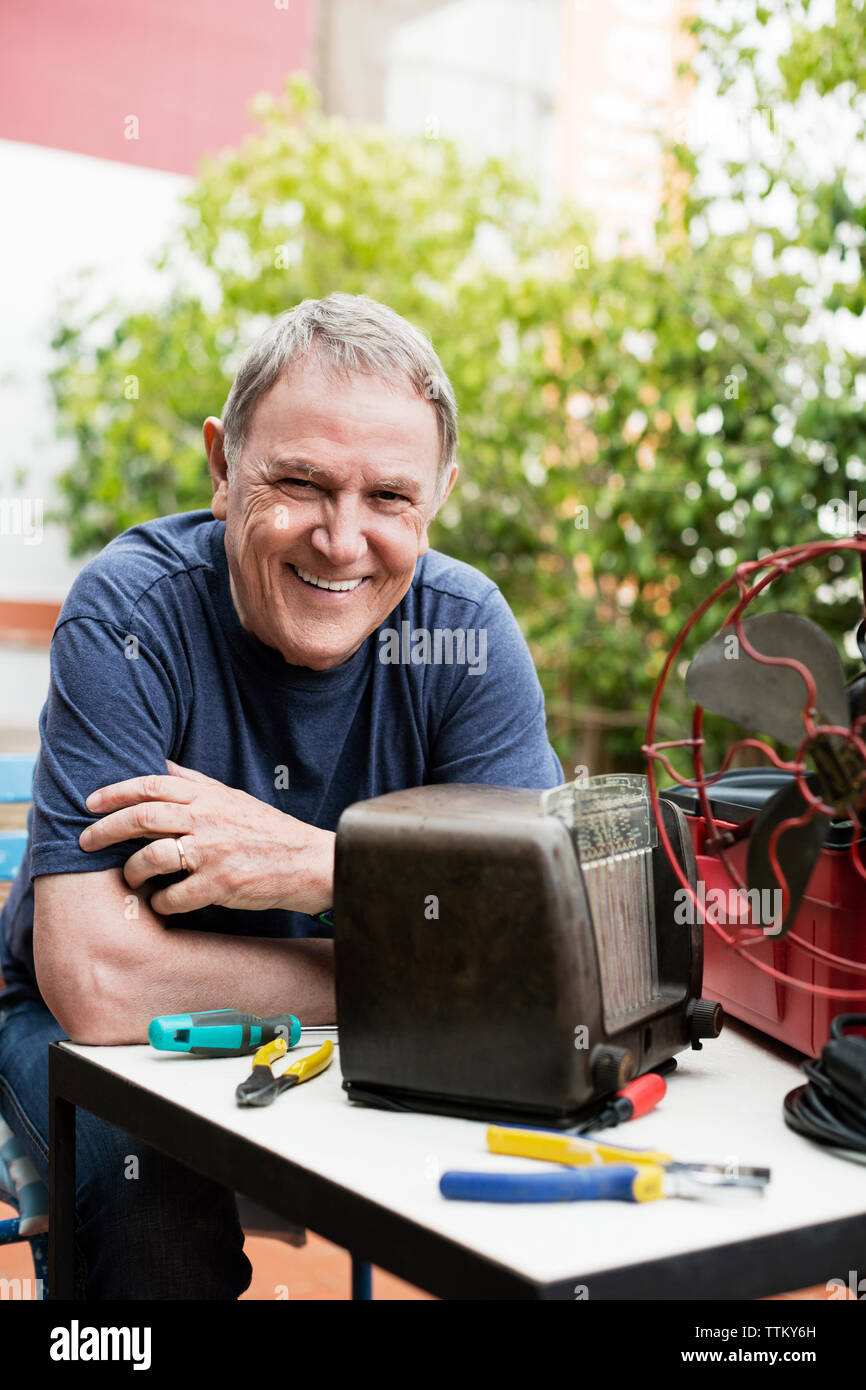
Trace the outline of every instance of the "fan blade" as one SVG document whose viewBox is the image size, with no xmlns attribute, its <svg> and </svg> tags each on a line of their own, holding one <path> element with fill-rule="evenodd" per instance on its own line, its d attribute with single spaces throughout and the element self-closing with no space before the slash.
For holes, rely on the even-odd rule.
<svg viewBox="0 0 866 1390">
<path fill-rule="evenodd" d="M 772 908 L 769 914 L 762 910 L 762 924 L 764 915 L 772 919 L 775 910 L 782 911 L 782 883 L 774 871 L 770 859 L 770 841 L 774 829 L 787 819 L 800 817 L 808 810 L 808 804 L 801 792 L 796 779 L 792 777 L 791 781 L 769 799 L 756 818 L 748 843 L 746 877 L 750 889 L 781 893 L 778 899 L 769 898 Z M 792 926 L 832 819 L 824 813 L 815 812 L 807 823 L 786 828 L 776 839 L 775 852 L 789 896 L 780 931 L 772 934 L 783 936 Z M 816 780 L 811 774 L 806 778 L 811 790 Z"/>
<path fill-rule="evenodd" d="M 764 732 L 796 748 L 802 741 L 806 733 L 802 717 L 807 695 L 806 684 L 794 667 L 764 664 L 749 655 L 741 642 L 731 642 L 737 635 L 733 625 L 728 625 L 702 646 L 690 665 L 686 677 L 686 689 L 694 702 L 751 730 Z M 766 656 L 792 658 L 807 666 L 815 682 L 819 722 L 848 726 L 848 700 L 841 662 L 833 642 L 818 625 L 799 615 L 780 612 L 753 616 L 742 620 L 742 631 L 753 648 Z"/>
<path fill-rule="evenodd" d="M 848 685 L 849 719 L 850 724 L 854 726 L 857 720 L 866 714 L 866 671 L 855 677 Z M 860 735 L 864 734 L 861 726 Z"/>
</svg>

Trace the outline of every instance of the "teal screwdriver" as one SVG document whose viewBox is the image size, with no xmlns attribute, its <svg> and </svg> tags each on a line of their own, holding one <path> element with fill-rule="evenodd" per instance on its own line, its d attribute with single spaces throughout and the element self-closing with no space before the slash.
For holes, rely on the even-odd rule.
<svg viewBox="0 0 866 1390">
<path fill-rule="evenodd" d="M 234 1009 L 221 1009 L 209 1011 L 159 1016 L 152 1020 L 148 1029 L 148 1040 L 158 1050 L 190 1053 L 198 1056 L 231 1057 L 251 1054 L 261 1046 L 279 1037 L 285 1037 L 288 1047 L 295 1047 L 301 1038 L 301 1025 L 297 1017 L 287 1014 L 264 1018 Z"/>
</svg>

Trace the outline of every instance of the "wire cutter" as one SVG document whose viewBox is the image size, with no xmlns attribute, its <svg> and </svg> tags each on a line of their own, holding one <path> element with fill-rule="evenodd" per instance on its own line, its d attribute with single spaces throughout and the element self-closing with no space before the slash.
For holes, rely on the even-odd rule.
<svg viewBox="0 0 866 1390">
<path fill-rule="evenodd" d="M 271 1104 L 277 1096 L 286 1090 L 312 1078 L 326 1069 L 333 1059 L 334 1045 L 328 1038 L 317 1051 L 297 1060 L 279 1076 L 275 1077 L 271 1069 L 273 1063 L 287 1052 L 287 1041 L 285 1037 L 278 1037 L 259 1048 L 253 1058 L 251 1075 L 236 1087 L 236 1099 L 240 1105 L 261 1107 Z"/>
<path fill-rule="evenodd" d="M 632 1149 L 578 1137 L 557 1135 L 549 1132 L 491 1126 L 486 1133 L 489 1152 L 542 1160 L 566 1167 L 540 1174 L 451 1171 L 440 1178 L 441 1195 L 453 1199 L 504 1202 L 535 1202 L 593 1200 L 616 1200 L 646 1202 L 672 1196 L 713 1200 L 733 1192 L 760 1197 L 771 1177 L 769 1168 L 739 1168 L 734 1172 L 722 1165 L 675 1162 L 671 1156 L 661 1151 Z"/>
</svg>

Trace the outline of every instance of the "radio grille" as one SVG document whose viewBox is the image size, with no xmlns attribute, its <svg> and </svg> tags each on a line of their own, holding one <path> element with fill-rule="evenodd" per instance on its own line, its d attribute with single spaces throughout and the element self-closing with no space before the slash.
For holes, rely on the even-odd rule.
<svg viewBox="0 0 866 1390">
<path fill-rule="evenodd" d="M 569 827 L 581 867 L 592 918 L 604 997 L 603 1008 L 607 1030 L 659 997 L 652 863 L 652 851 L 657 843 L 657 832 L 650 808 L 647 778 L 631 774 L 581 778 L 542 794 L 542 809 L 564 821 Z"/>
<path fill-rule="evenodd" d="M 644 849 L 598 859 L 581 866 L 594 926 L 602 982 L 605 1023 L 608 1029 L 658 997 L 658 972 L 653 905 L 652 850 Z"/>
</svg>

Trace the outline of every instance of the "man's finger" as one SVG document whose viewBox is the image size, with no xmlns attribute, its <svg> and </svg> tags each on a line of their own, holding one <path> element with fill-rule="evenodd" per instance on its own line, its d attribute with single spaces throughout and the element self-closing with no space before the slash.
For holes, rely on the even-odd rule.
<svg viewBox="0 0 866 1390">
<path fill-rule="evenodd" d="M 174 837 L 155 839 L 131 856 L 124 865 L 123 874 L 128 885 L 134 889 L 144 885 L 151 877 L 180 872 L 183 868 L 178 847 L 178 840 Z M 184 840 L 184 852 L 189 872 L 194 871 L 196 864 L 190 861 L 190 856 L 194 856 L 192 836 Z"/>
<path fill-rule="evenodd" d="M 150 899 L 150 907 L 160 915 L 169 915 L 193 911 L 212 905 L 212 889 L 209 889 L 207 880 L 201 875 L 191 873 L 188 877 L 155 892 Z"/>
<path fill-rule="evenodd" d="M 150 774 L 108 785 L 93 792 L 87 798 L 85 804 L 89 810 L 104 812 L 113 811 L 142 802 L 153 801 L 174 801 L 185 804 L 194 800 L 195 792 L 183 778 L 158 774 Z"/>
<path fill-rule="evenodd" d="M 166 764 L 171 774 L 179 778 L 197 782 L 214 784 L 216 780 L 207 776 L 196 770 L 191 769 L 167 759 Z"/>
<path fill-rule="evenodd" d="M 168 836 L 189 835 L 192 830 L 192 819 L 187 806 L 173 803 L 147 802 L 108 814 L 83 831 L 79 838 L 79 845 L 84 850 L 90 852 L 131 839 L 155 839 Z"/>
</svg>

